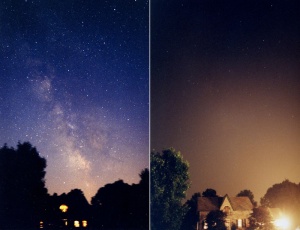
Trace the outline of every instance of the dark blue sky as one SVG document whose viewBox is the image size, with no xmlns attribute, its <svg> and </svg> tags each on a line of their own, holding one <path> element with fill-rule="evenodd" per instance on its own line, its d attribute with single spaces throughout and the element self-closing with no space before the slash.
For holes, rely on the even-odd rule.
<svg viewBox="0 0 300 230">
<path fill-rule="evenodd" d="M 34 0 L 10 1 L 0 2 L 0 37 L 1 41 L 0 70 L 0 143 L 15 147 L 18 141 L 30 141 L 47 160 L 46 185 L 50 193 L 68 192 L 74 188 L 82 189 L 89 200 L 102 185 L 121 179 L 128 183 L 138 183 L 141 170 L 148 166 L 149 115 L 149 95 L 148 36 L 149 32 L 148 1 L 134 0 L 124 1 L 120 0 L 100 1 L 38 1 Z"/>
</svg>

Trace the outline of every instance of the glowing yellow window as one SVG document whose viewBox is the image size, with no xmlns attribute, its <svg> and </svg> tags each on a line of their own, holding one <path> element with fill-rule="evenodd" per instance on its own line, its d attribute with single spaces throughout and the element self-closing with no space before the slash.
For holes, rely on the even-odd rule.
<svg viewBox="0 0 300 230">
<path fill-rule="evenodd" d="M 242 219 L 238 219 L 238 228 L 241 228 L 242 226 Z"/>
<path fill-rule="evenodd" d="M 43 221 L 40 221 L 40 227 L 42 230 L 44 223 Z"/>
<path fill-rule="evenodd" d="M 87 227 L 87 221 L 85 220 L 82 221 L 82 226 L 85 227 Z"/>
<path fill-rule="evenodd" d="M 80 227 L 80 222 L 76 220 L 74 222 L 74 227 Z"/>
</svg>

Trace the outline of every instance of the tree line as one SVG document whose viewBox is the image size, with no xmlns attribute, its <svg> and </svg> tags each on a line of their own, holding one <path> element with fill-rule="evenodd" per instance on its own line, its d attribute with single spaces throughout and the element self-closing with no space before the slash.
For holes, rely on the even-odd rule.
<svg viewBox="0 0 300 230">
<path fill-rule="evenodd" d="M 29 229 L 37 229 L 41 228 L 46 229 L 72 229 L 75 227 L 87 229 L 149 229 L 149 170 L 145 169 L 140 172 L 140 183 L 130 185 L 120 180 L 100 188 L 92 199 L 90 205 L 80 189 L 74 189 L 67 193 L 49 195 L 45 183 L 45 179 L 47 162 L 29 142 L 18 143 L 17 148 L 9 147 L 5 144 L 0 150 L 0 229 L 8 230 Z"/>
<path fill-rule="evenodd" d="M 173 148 L 166 149 L 161 152 L 152 152 L 150 156 L 151 180 L 151 229 L 157 230 L 161 229 L 170 230 L 191 230 L 196 229 L 197 222 L 199 221 L 199 215 L 197 211 L 197 206 L 198 198 L 202 196 L 207 197 L 217 197 L 217 191 L 211 188 L 206 189 L 202 194 L 200 192 L 193 194 L 191 198 L 185 202 L 183 202 L 186 197 L 186 193 L 191 184 L 189 178 L 189 163 L 183 157 L 181 153 Z M 250 229 L 272 229 L 275 227 L 271 223 L 272 219 L 268 208 L 278 208 L 285 212 L 293 221 L 294 230 L 300 223 L 299 218 L 300 214 L 300 184 L 293 183 L 286 179 L 282 182 L 274 185 L 268 189 L 266 193 L 260 200 L 260 205 L 254 200 L 254 196 L 250 189 L 241 190 L 236 196 L 248 196 L 254 208 L 249 218 L 250 225 Z M 208 229 L 226 229 L 225 224 L 226 214 L 219 210 L 209 212 L 206 218 Z"/>
</svg>

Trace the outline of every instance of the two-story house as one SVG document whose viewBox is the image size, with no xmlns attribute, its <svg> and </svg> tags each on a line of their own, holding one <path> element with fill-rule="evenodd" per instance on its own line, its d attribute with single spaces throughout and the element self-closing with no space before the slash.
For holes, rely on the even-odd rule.
<svg viewBox="0 0 300 230">
<path fill-rule="evenodd" d="M 223 197 L 198 197 L 198 208 L 199 218 L 198 229 L 202 230 L 206 228 L 205 221 L 207 214 L 211 211 L 220 210 L 226 213 L 226 226 L 228 230 L 234 227 L 238 229 L 244 229 L 249 226 L 249 217 L 252 212 L 253 206 L 249 198 L 247 197 L 229 197 L 227 194 Z"/>
</svg>

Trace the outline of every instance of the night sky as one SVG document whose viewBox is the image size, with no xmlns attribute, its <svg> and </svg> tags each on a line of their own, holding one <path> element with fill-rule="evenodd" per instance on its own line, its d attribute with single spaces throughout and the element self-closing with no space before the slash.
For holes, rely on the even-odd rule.
<svg viewBox="0 0 300 230">
<path fill-rule="evenodd" d="M 255 200 L 259 201 L 269 187 L 286 179 L 296 183 L 300 183 L 300 13 L 300 2 L 295 0 L 286 1 L 278 0 L 227 1 L 207 0 L 194 0 L 188 1 L 180 0 L 170 1 L 152 0 L 151 5 L 151 148 L 160 151 L 164 148 L 173 147 L 181 152 L 190 165 L 190 174 L 192 185 L 188 192 L 188 200 L 194 192 L 202 192 L 207 188 L 214 188 L 220 196 L 227 194 L 234 196 L 244 189 L 250 189 L 254 194 Z"/>
<path fill-rule="evenodd" d="M 148 13 L 150 7 L 147 0 L 110 0 L 104 1 L 88 0 L 22 0 L 5 0 L 0 3 L 0 144 L 16 147 L 18 142 L 29 141 L 47 161 L 46 186 L 50 194 L 67 192 L 75 188 L 81 189 L 89 201 L 96 193 L 98 189 L 108 183 L 112 183 L 121 178 L 127 183 L 139 183 L 139 173 L 149 165 L 149 21 Z"/>
</svg>

